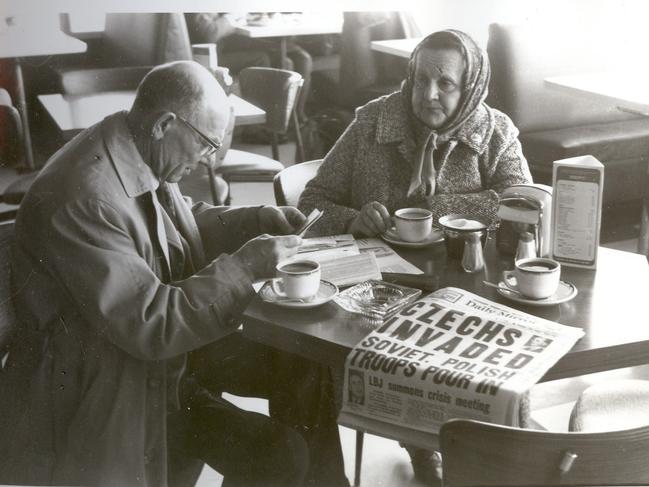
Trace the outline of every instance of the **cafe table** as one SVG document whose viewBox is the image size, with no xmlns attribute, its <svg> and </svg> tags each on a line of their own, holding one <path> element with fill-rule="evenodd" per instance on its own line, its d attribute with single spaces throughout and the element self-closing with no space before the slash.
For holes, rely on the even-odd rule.
<svg viewBox="0 0 649 487">
<path fill-rule="evenodd" d="M 417 38 L 394 39 L 374 41 L 371 42 L 370 46 L 372 50 L 404 58 L 409 58 L 413 50 L 423 38 L 421 37 L 415 37 Z"/>
<path fill-rule="evenodd" d="M 243 23 L 236 26 L 235 31 L 238 34 L 246 37 L 259 39 L 264 38 L 276 39 L 279 43 L 281 68 L 286 70 L 288 66 L 287 49 L 288 39 L 293 36 L 297 36 L 327 34 L 334 34 L 342 32 L 342 16 L 336 16 L 305 14 L 279 14 L 268 19 L 268 21 L 260 24 L 250 23 Z"/>
<path fill-rule="evenodd" d="M 600 247 L 597 270 L 563 267 L 561 279 L 578 287 L 578 296 L 565 303 L 543 307 L 518 304 L 501 296 L 498 291 L 483 284 L 483 280 L 499 282 L 503 270 L 513 269 L 513 257 L 501 255 L 496 251 L 494 239 L 489 238 L 485 250 L 486 270 L 475 274 L 464 273 L 459 261 L 447 259 L 444 243 L 421 249 L 395 249 L 403 257 L 434 278 L 434 288 L 457 287 L 530 314 L 563 324 L 582 328 L 586 334 L 543 377 L 542 382 L 649 363 L 649 315 L 647 309 L 649 286 L 649 265 L 642 255 Z M 256 295 L 243 314 L 243 333 L 250 339 L 342 370 L 346 356 L 356 344 L 378 325 L 360 315 L 345 311 L 332 301 L 312 309 L 290 309 L 267 303 Z"/>
<path fill-rule="evenodd" d="M 127 90 L 125 91 L 113 91 L 80 95 L 47 94 L 38 96 L 39 101 L 56 124 L 65 140 L 69 140 L 82 130 L 100 121 L 107 116 L 121 110 L 126 110 L 130 108 L 135 98 L 135 90 Z M 265 123 L 266 114 L 264 110 L 232 93 L 229 97 L 235 116 L 235 126 Z"/>
</svg>

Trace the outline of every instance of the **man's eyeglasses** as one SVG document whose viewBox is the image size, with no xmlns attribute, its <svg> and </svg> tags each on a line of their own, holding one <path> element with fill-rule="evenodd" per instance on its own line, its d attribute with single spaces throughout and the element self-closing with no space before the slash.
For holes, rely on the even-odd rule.
<svg viewBox="0 0 649 487">
<path fill-rule="evenodd" d="M 196 133 L 201 139 L 209 148 L 209 149 L 204 156 L 205 158 L 213 156 L 222 146 L 223 144 L 221 141 L 215 140 L 209 137 L 197 128 L 192 124 L 183 118 L 177 115 L 177 118 Z"/>
</svg>

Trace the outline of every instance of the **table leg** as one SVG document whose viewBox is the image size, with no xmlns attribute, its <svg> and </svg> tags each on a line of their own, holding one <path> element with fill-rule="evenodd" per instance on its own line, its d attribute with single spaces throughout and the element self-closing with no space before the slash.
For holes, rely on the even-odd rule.
<svg viewBox="0 0 649 487">
<path fill-rule="evenodd" d="M 283 36 L 279 38 L 280 46 L 280 65 L 281 69 L 288 69 L 287 45 L 287 38 Z"/>
<path fill-rule="evenodd" d="M 15 80 L 16 84 L 17 107 L 19 112 L 20 112 L 23 125 L 23 132 L 25 156 L 25 163 L 28 169 L 35 169 L 34 157 L 33 156 L 31 136 L 29 125 L 29 121 L 27 105 L 25 93 L 24 82 L 20 58 L 15 58 L 14 67 Z"/>
<path fill-rule="evenodd" d="M 649 172 L 645 177 L 645 188 L 642 202 L 640 232 L 638 242 L 638 253 L 647 256 L 649 259 Z"/>
</svg>

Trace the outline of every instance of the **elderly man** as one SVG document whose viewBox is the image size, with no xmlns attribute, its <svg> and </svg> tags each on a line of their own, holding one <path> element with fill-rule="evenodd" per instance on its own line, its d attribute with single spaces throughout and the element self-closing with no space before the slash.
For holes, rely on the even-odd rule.
<svg viewBox="0 0 649 487">
<path fill-rule="evenodd" d="M 216 208 L 203 203 L 190 207 L 181 196 L 175 183 L 218 150 L 230 116 L 228 99 L 210 73 L 194 62 L 176 62 L 153 69 L 140 84 L 132 110 L 115 114 L 83 132 L 51 158 L 27 194 L 16 219 L 16 248 L 13 270 L 15 298 L 22 325 L 10 362 L 32 375 L 23 416 L 14 423 L 28 429 L 25 443 L 11 453 L 32 459 L 26 466 L 30 481 L 70 485 L 137 486 L 193 485 L 195 469 L 205 462 L 225 475 L 225 485 L 346 485 L 328 372 L 310 363 L 246 342 L 239 334 L 237 317 L 254 294 L 252 281 L 273 276 L 277 262 L 295 253 L 301 238 L 290 234 L 305 218 L 296 208 Z M 220 397 L 222 391 L 269 397 L 271 417 L 243 411 Z"/>
</svg>

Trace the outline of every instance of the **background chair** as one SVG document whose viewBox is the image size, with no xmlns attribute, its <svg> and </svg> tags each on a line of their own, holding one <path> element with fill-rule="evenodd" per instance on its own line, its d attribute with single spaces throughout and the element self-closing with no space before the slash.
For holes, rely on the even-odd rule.
<svg viewBox="0 0 649 487">
<path fill-rule="evenodd" d="M 192 59 L 192 50 L 184 17 L 181 13 L 106 13 L 105 29 L 97 46 L 81 59 L 65 62 L 54 67 L 61 93 L 66 94 L 81 94 L 106 91 L 135 89 L 142 78 L 152 67 L 170 61 Z"/>
<path fill-rule="evenodd" d="M 305 187 L 306 183 L 314 177 L 323 161 L 319 158 L 318 160 L 308 161 L 288 167 L 276 174 L 273 181 L 274 194 L 277 206 L 297 206 L 300 196 Z"/>
<path fill-rule="evenodd" d="M 21 165 L 24 157 L 22 125 L 19 112 L 13 105 L 9 93 L 5 90 L 0 88 L 0 167 L 9 169 Z M 20 201 L 35 177 L 36 173 L 32 172 L 18 176 L 0 192 L 0 203 L 4 204 L 0 213 L 0 221 L 14 220 Z"/>
<path fill-rule="evenodd" d="M 242 69 L 239 75 L 239 84 L 242 97 L 266 111 L 266 118 L 265 127 L 271 134 L 272 158 L 279 161 L 279 153 L 277 135 L 286 133 L 292 119 L 294 128 L 299 159 L 303 160 L 303 150 L 301 136 L 295 108 L 299 97 L 303 79 L 299 73 L 292 71 L 273 68 L 255 67 Z"/>
<path fill-rule="evenodd" d="M 591 432 L 597 432 L 628 429 L 642 427 L 649 425 L 649 381 L 643 380 L 630 379 L 626 380 L 609 381 L 592 385 L 583 391 L 574 406 L 571 414 L 569 427 L 570 431 Z"/>
<path fill-rule="evenodd" d="M 300 196 L 308 181 L 312 179 L 316 174 L 323 161 L 321 158 L 316 160 L 308 161 L 288 167 L 278 173 L 274 178 L 273 183 L 275 199 L 278 206 L 297 206 Z M 356 487 L 360 486 L 364 432 L 360 431 L 356 431 L 355 468 L 353 485 Z M 336 379 L 342 384 L 343 378 Z"/>
<path fill-rule="evenodd" d="M 471 420 L 451 420 L 443 425 L 440 434 L 441 451 L 443 456 L 444 484 L 451 487 L 490 486 L 591 485 L 610 485 L 649 484 L 649 464 L 646 457 L 649 446 L 649 426 L 626 430 L 595 433 L 561 433 L 522 429 L 485 423 Z"/>
<path fill-rule="evenodd" d="M 371 41 L 378 40 L 420 37 L 421 33 L 410 13 L 404 12 L 345 12 L 341 37 L 340 60 L 340 67 L 336 69 L 314 71 L 312 82 L 312 93 L 316 103 L 323 108 L 337 106 L 352 110 L 377 97 L 397 90 L 406 73 L 407 60 L 372 50 L 370 46 Z"/>
<path fill-rule="evenodd" d="M 3 369 L 5 356 L 8 350 L 9 341 L 16 326 L 17 319 L 13 307 L 11 296 L 10 279 L 10 264 L 11 248 L 13 244 L 14 232 L 14 227 L 13 223 L 4 223 L 0 225 L 0 371 Z"/>
</svg>

